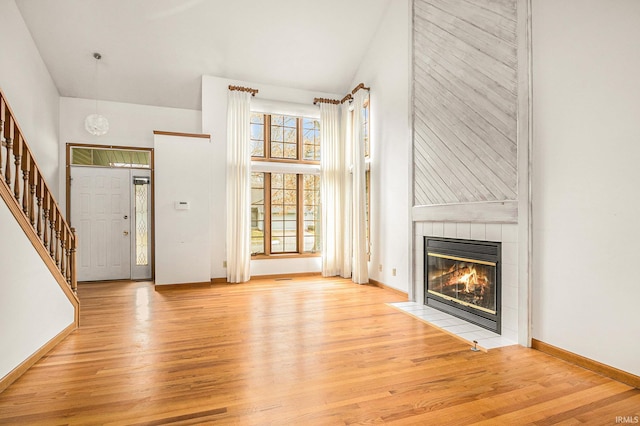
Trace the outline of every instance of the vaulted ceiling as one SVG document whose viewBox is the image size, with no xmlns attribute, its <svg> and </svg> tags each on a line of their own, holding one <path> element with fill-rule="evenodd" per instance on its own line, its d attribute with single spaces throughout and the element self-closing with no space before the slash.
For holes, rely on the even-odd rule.
<svg viewBox="0 0 640 426">
<path fill-rule="evenodd" d="M 15 0 L 61 96 L 89 98 L 150 105 L 195 109 L 201 109 L 201 75 L 208 75 L 287 87 L 334 93 L 346 92 L 391 0 L 76 0 Z M 103 56 L 97 67 L 97 84 L 94 84 L 96 64 L 92 52 L 100 52 Z"/>
</svg>

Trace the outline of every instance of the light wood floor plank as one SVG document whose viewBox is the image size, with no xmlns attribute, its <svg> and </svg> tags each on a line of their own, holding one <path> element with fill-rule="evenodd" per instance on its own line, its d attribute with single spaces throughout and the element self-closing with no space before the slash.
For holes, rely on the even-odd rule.
<svg viewBox="0 0 640 426">
<path fill-rule="evenodd" d="M 614 424 L 616 416 L 640 415 L 640 391 L 531 349 L 516 346 L 475 353 L 464 343 L 385 304 L 402 300 L 402 295 L 375 287 L 353 285 L 349 280 L 303 277 L 289 280 L 257 280 L 245 284 L 156 291 L 150 282 L 125 282 L 80 284 L 79 294 L 82 305 L 81 326 L 0 395 L 0 424 L 69 424 L 152 425 L 181 424 L 287 425 L 294 424 L 329 425 L 388 423 L 401 425 L 448 424 Z"/>
</svg>

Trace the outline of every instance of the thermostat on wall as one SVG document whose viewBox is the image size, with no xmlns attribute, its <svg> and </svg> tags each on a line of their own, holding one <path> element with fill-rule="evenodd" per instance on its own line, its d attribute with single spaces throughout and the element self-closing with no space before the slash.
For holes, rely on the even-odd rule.
<svg viewBox="0 0 640 426">
<path fill-rule="evenodd" d="M 186 201 L 179 201 L 175 202 L 175 209 L 178 210 L 189 210 L 190 208 L 190 203 Z"/>
</svg>

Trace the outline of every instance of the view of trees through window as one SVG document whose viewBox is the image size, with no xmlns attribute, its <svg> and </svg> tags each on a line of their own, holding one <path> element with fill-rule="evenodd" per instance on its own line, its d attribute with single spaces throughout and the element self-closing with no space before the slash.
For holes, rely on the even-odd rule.
<svg viewBox="0 0 640 426">
<path fill-rule="evenodd" d="M 309 173 L 285 173 L 275 165 L 272 171 L 251 173 L 251 234 L 252 254 L 259 254 L 314 253 L 320 251 L 320 179 L 313 165 L 320 161 L 320 125 L 317 119 L 254 113 L 251 117 L 251 148 L 253 160 L 271 163 L 294 162 L 309 168 Z"/>
</svg>

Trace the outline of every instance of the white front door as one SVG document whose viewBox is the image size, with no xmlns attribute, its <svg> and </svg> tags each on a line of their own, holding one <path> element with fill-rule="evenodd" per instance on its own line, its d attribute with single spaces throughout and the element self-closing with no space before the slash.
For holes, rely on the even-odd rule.
<svg viewBox="0 0 640 426">
<path fill-rule="evenodd" d="M 77 255 L 77 273 L 78 281 L 86 281 L 128 279 L 131 277 L 131 231 L 130 220 L 131 185 L 130 170 L 118 168 L 71 167 L 71 225 L 76 228 L 79 241 Z"/>
</svg>

